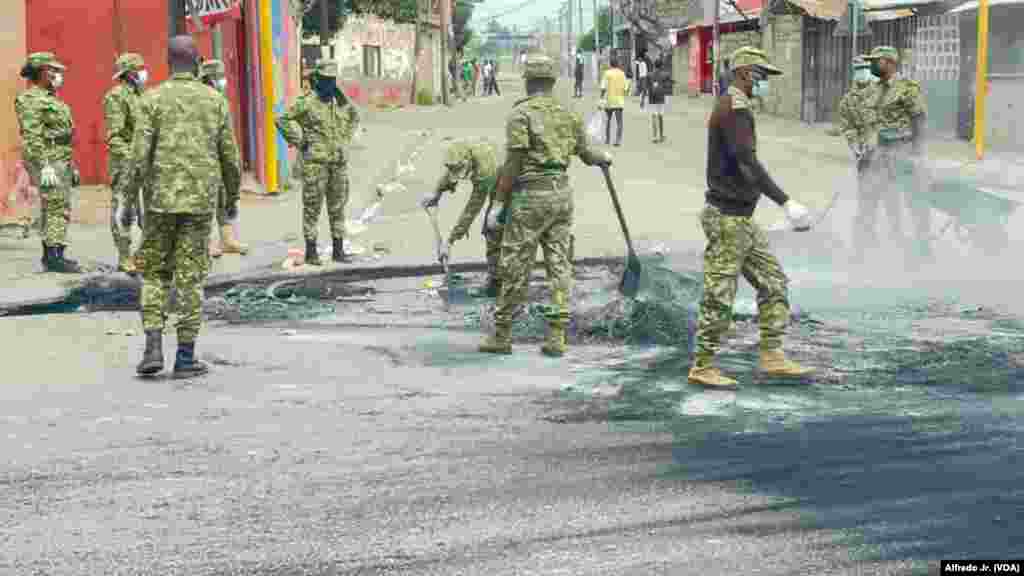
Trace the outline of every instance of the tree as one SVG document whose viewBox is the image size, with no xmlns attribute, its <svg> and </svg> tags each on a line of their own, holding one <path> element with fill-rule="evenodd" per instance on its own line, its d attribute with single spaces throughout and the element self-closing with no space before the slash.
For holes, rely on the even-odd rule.
<svg viewBox="0 0 1024 576">
<path fill-rule="evenodd" d="M 467 2 L 455 2 L 452 18 L 452 33 L 454 37 L 454 48 L 453 52 L 461 51 L 473 37 L 474 31 L 468 26 L 468 22 L 472 16 L 475 5 Z"/>
<path fill-rule="evenodd" d="M 673 14 L 679 12 L 680 4 L 679 0 L 619 0 L 619 8 L 615 13 L 616 18 L 622 17 L 628 24 L 633 34 L 644 39 L 649 49 L 653 49 L 655 55 L 666 52 L 670 53 L 672 48 L 668 40 L 668 30 L 664 23 Z"/>
<path fill-rule="evenodd" d="M 607 48 L 611 43 L 611 37 L 612 31 L 610 14 L 607 7 L 604 7 L 599 10 L 598 18 L 600 49 Z M 595 51 L 595 38 L 594 29 L 592 28 L 587 33 L 580 37 L 579 42 L 579 47 L 583 50 L 589 52 Z"/>
<path fill-rule="evenodd" d="M 328 0 L 328 29 L 331 38 L 344 28 L 345 23 L 350 16 L 373 14 L 379 17 L 402 23 L 411 23 L 416 21 L 417 0 Z M 302 0 L 304 13 L 302 17 L 303 37 L 309 37 L 319 35 L 320 31 L 320 15 L 319 0 Z M 298 0 L 293 0 L 293 5 L 298 4 Z"/>
</svg>

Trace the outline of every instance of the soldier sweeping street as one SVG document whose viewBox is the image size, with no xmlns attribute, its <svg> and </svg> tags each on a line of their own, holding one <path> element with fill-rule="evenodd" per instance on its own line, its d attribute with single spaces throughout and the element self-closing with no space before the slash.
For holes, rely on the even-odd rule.
<svg viewBox="0 0 1024 576">
<path fill-rule="evenodd" d="M 706 205 L 701 213 L 701 223 L 707 242 L 704 257 L 703 292 L 696 335 L 695 357 L 688 376 L 689 383 L 714 387 L 734 387 L 737 382 L 721 373 L 712 362 L 731 323 L 739 275 L 743 275 L 757 291 L 758 314 L 760 327 L 760 367 L 765 374 L 779 376 L 804 376 L 812 371 L 787 359 L 782 350 L 782 339 L 790 316 L 786 275 L 771 250 L 765 232 L 751 219 L 762 192 L 782 207 L 797 230 L 810 227 L 808 210 L 788 197 L 770 176 L 756 156 L 756 129 L 750 101 L 756 84 L 783 73 L 770 63 L 765 52 L 748 46 L 736 50 L 730 59 L 733 76 L 732 84 L 716 103 L 709 122 Z"/>
<path fill-rule="evenodd" d="M 568 301 L 572 284 L 571 240 L 570 234 L 573 223 L 573 194 L 568 181 L 567 171 L 573 156 L 578 156 L 587 166 L 612 164 L 610 155 L 590 149 L 581 118 L 568 110 L 552 96 L 558 72 L 554 61 L 546 55 L 535 53 L 529 55 L 523 65 L 527 97 L 517 102 L 506 123 L 506 160 L 500 177 L 496 198 L 506 206 L 506 220 L 502 238 L 498 272 L 501 277 L 495 312 L 495 333 L 480 344 L 480 352 L 511 354 L 511 331 L 513 318 L 526 302 L 529 278 L 539 244 L 543 251 L 551 293 L 552 308 L 548 315 L 549 331 L 541 352 L 547 355 L 560 356 L 567 350 L 565 329 L 570 317 Z"/>
<path fill-rule="evenodd" d="M 216 218 L 218 226 L 214 236 L 219 233 L 219 240 L 211 238 L 210 247 L 210 256 L 219 257 L 224 253 L 233 254 L 247 254 L 249 249 L 247 245 L 240 243 L 235 232 L 236 225 L 227 217 L 225 192 L 222 182 L 217 196 L 218 200 Z M 222 61 L 215 59 L 204 61 L 200 67 L 199 79 L 205 84 L 213 88 L 226 97 L 225 93 L 227 84 L 224 65 Z"/>
<path fill-rule="evenodd" d="M 493 297 L 497 295 L 500 283 L 497 268 L 501 245 L 502 225 L 499 221 L 504 205 L 495 201 L 498 165 L 496 148 L 492 143 L 482 139 L 461 139 L 451 144 L 446 151 L 444 158 L 445 171 L 438 182 L 433 195 L 425 199 L 423 207 L 436 207 L 444 192 L 454 193 L 459 180 L 470 180 L 474 188 L 467 203 L 448 240 L 449 247 L 459 240 L 468 236 L 470 226 L 487 201 L 487 208 L 484 218 L 483 234 L 486 241 L 486 256 L 488 267 L 487 295 Z"/>
<path fill-rule="evenodd" d="M 872 218 L 879 199 L 884 198 L 890 211 L 889 218 L 892 241 L 903 242 L 898 212 L 892 212 L 903 204 L 908 207 L 915 231 L 915 242 L 909 245 L 908 254 L 910 262 L 931 256 L 930 238 L 931 230 L 930 208 L 925 192 L 927 186 L 922 165 L 924 150 L 924 128 L 927 111 L 924 96 L 920 84 L 899 74 L 899 52 L 892 46 L 878 46 L 865 58 L 870 62 L 872 74 L 879 78 L 873 101 L 878 147 L 870 162 L 868 189 L 873 193 L 865 199 L 862 212 L 867 220 Z"/>
<path fill-rule="evenodd" d="M 132 175 L 132 144 L 137 124 L 136 120 L 138 103 L 148 76 L 144 60 L 139 54 L 125 53 L 118 57 L 115 63 L 116 72 L 113 78 L 118 83 L 106 93 L 103 102 L 108 152 L 108 171 L 111 182 L 111 221 L 110 226 L 113 240 L 118 253 L 118 270 L 134 275 L 136 268 L 131 249 L 132 241 L 131 230 L 138 217 L 139 192 L 128 185 Z"/>
<path fill-rule="evenodd" d="M 146 337 L 146 348 L 136 371 L 142 375 L 153 375 L 163 370 L 162 338 L 172 281 L 176 290 L 179 313 L 177 327 L 178 346 L 174 368 L 175 377 L 199 376 L 207 372 L 209 368 L 195 357 L 195 345 L 201 326 L 201 303 L 210 261 L 207 251 L 207 243 L 221 185 L 225 196 L 224 210 L 229 220 L 237 215 L 241 167 L 227 100 L 222 95 L 197 80 L 198 54 L 195 42 L 187 35 L 170 39 L 168 50 L 172 76 L 165 82 L 144 94 L 140 102 L 139 126 L 133 145 L 134 177 L 148 185 L 144 199 L 146 219 L 140 253 L 142 261 L 141 315 Z"/>
<path fill-rule="evenodd" d="M 77 185 L 77 172 L 72 163 L 72 140 L 74 125 L 70 108 L 55 94 L 62 85 L 65 66 L 50 52 L 37 52 L 29 55 L 19 74 L 32 85 L 14 99 L 23 147 L 23 161 L 33 183 L 40 191 L 42 209 L 41 228 L 44 268 L 48 271 L 62 273 L 78 273 L 82 270 L 75 261 L 67 258 L 69 213 L 72 187 Z"/>
<path fill-rule="evenodd" d="M 349 259 L 344 252 L 344 211 L 348 200 L 349 184 L 347 169 L 350 143 L 359 126 L 359 117 L 354 106 L 337 86 L 338 64 L 332 60 L 322 60 L 318 64 L 312 80 L 313 93 L 301 95 L 286 112 L 276 120 L 277 127 L 288 144 L 300 150 L 303 168 L 303 232 L 305 240 L 305 260 L 307 264 L 320 265 L 317 249 L 317 227 L 322 205 L 326 201 L 333 242 L 332 260 L 343 263 Z"/>
</svg>

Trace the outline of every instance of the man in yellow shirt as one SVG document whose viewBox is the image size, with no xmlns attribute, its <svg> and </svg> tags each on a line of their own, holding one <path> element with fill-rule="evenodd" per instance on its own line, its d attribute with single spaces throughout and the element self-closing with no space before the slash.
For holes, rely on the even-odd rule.
<svg viewBox="0 0 1024 576">
<path fill-rule="evenodd" d="M 615 146 L 621 146 L 623 131 L 623 109 L 625 102 L 627 87 L 627 80 L 624 73 L 621 69 L 616 58 L 612 57 L 610 63 L 610 68 L 605 71 L 601 83 L 601 96 L 606 116 L 605 129 L 605 145 L 610 143 L 611 118 L 615 116 L 617 127 Z"/>
</svg>

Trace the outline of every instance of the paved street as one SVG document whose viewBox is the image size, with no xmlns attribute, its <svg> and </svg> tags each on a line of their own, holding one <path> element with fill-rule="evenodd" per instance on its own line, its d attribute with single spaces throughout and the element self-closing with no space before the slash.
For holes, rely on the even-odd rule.
<svg viewBox="0 0 1024 576">
<path fill-rule="evenodd" d="M 0 319 L 7 361 L 0 393 L 0 573 L 21 575 L 168 574 L 196 575 L 703 574 L 926 574 L 939 558 L 1021 556 L 1023 532 L 1024 344 L 1019 271 L 960 261 L 917 277 L 887 263 L 866 275 L 835 261 L 835 275 L 793 268 L 793 299 L 815 319 L 793 328 L 798 359 L 812 361 L 827 375 L 796 387 L 751 379 L 754 324 L 742 325 L 724 360 L 744 381 L 737 392 L 708 392 L 685 385 L 686 350 L 607 344 L 575 346 L 564 360 L 542 358 L 534 344 L 519 343 L 510 358 L 476 354 L 479 332 L 454 324 L 421 278 L 378 280 L 370 303 L 337 302 L 338 312 L 314 320 L 267 323 L 209 322 L 198 347 L 214 372 L 203 380 L 138 380 L 133 371 L 143 344 L 137 312 L 57 314 Z M 674 254 L 700 250 L 706 103 L 678 97 L 666 122 L 667 145 L 649 143 L 649 122 L 633 104 L 613 170 L 633 232 L 643 244 L 666 243 Z M 372 113 L 352 170 L 352 214 L 369 202 L 372 187 L 414 130 L 432 129 L 441 136 L 485 134 L 502 143 L 502 121 L 517 95 L 511 80 L 502 96 L 457 106 Z M 760 155 L 786 191 L 815 209 L 828 205 L 836 186 L 850 186 L 845 146 L 820 128 L 760 118 Z M 379 264 L 429 263 L 433 257 L 432 231 L 417 202 L 440 173 L 440 147 L 425 151 L 405 194 L 386 198 L 383 217 L 356 241 L 380 252 Z M 242 232 L 255 254 L 223 257 L 215 266 L 218 273 L 275 267 L 299 241 L 298 194 L 244 197 Z M 623 254 L 623 241 L 599 172 L 575 164 L 577 256 Z M 38 268 L 37 240 L 2 239 L 0 247 L 7 299 L 57 285 Z M 80 225 L 73 230 L 78 258 L 112 263 L 106 224 Z M 453 251 L 455 260 L 482 260 L 483 243 L 475 234 Z M 466 194 L 442 202 L 442 225 L 452 226 Z M 962 160 L 964 144 L 935 143 L 936 154 Z M 782 213 L 764 199 L 756 219 L 772 225 Z M 910 335 L 903 349 L 879 350 L 892 332 Z M 956 295 L 961 302 L 939 312 L 931 299 Z M 898 325 L 904 307 L 920 316 Z M 1014 214 L 1014 242 L 1024 228 Z M 172 362 L 173 334 L 164 344 Z M 586 112 L 593 100 L 573 103 Z"/>
</svg>

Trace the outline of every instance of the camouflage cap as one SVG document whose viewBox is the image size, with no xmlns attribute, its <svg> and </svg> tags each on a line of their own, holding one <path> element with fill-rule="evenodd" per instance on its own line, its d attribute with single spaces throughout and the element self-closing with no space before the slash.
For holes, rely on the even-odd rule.
<svg viewBox="0 0 1024 576">
<path fill-rule="evenodd" d="M 221 60 L 211 59 L 203 62 L 200 67 L 199 76 L 200 79 L 215 78 L 219 78 L 225 76 L 225 66 Z"/>
<path fill-rule="evenodd" d="M 65 66 L 61 63 L 53 53 L 47 52 L 36 52 L 28 55 L 26 63 L 31 67 L 36 68 L 42 67 L 44 66 L 60 70 L 64 70 Z"/>
<path fill-rule="evenodd" d="M 865 56 L 865 59 L 870 60 L 875 60 L 884 58 L 892 60 L 895 62 L 899 62 L 899 52 L 895 47 L 889 46 L 876 46 L 869 54 Z"/>
<path fill-rule="evenodd" d="M 557 72 L 555 64 L 552 58 L 542 53 L 536 52 L 531 54 L 527 55 L 523 68 L 523 77 L 527 79 L 548 79 L 557 80 Z"/>
<path fill-rule="evenodd" d="M 315 73 L 324 77 L 337 77 L 338 65 L 335 60 L 325 59 L 317 62 Z"/>
<path fill-rule="evenodd" d="M 729 60 L 730 70 L 734 71 L 740 68 L 755 66 L 767 75 L 781 75 L 782 71 L 770 63 L 767 53 L 765 51 L 749 46 L 744 46 L 733 52 L 728 58 Z"/>
<path fill-rule="evenodd" d="M 119 56 L 115 62 L 115 73 L 113 77 L 114 79 L 118 79 L 125 72 L 142 70 L 145 66 L 144 61 L 141 55 L 133 53 L 126 53 Z"/>
</svg>

